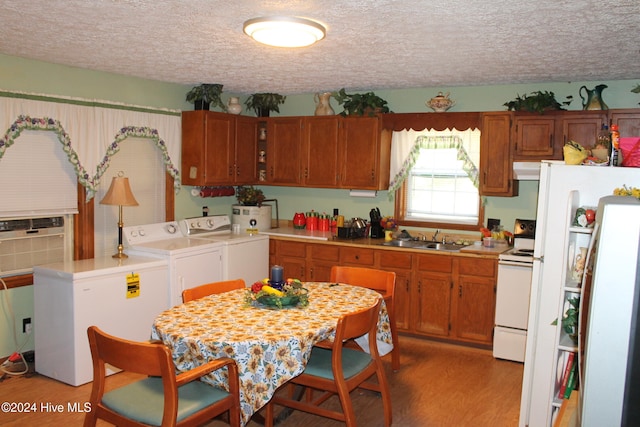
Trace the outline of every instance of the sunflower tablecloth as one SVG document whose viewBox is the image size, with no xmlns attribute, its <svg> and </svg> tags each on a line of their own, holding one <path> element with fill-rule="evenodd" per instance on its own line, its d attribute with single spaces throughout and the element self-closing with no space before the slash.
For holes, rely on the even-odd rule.
<svg viewBox="0 0 640 427">
<path fill-rule="evenodd" d="M 155 319 L 152 329 L 152 338 L 161 340 L 170 348 L 177 371 L 184 372 L 213 359 L 221 357 L 230 357 L 236 361 L 239 370 L 241 414 L 243 425 L 247 423 L 253 414 L 269 401 L 277 388 L 303 371 L 314 344 L 325 339 L 333 339 L 338 319 L 341 315 L 370 307 L 381 295 L 370 289 L 355 286 L 317 282 L 307 282 L 303 284 L 308 291 L 309 303 L 307 307 L 287 307 L 280 309 L 264 307 L 258 304 L 246 305 L 245 300 L 246 290 L 237 290 L 209 296 L 180 305 L 163 312 Z M 392 345 L 388 315 L 383 300 L 378 324 L 377 341 L 388 348 Z M 226 370 L 219 370 L 203 379 L 217 387 L 228 389 Z"/>
</svg>

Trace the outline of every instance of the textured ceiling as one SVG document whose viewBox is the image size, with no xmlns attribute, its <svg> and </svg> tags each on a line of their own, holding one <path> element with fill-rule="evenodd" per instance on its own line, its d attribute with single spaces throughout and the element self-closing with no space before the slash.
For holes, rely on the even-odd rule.
<svg viewBox="0 0 640 427">
<path fill-rule="evenodd" d="M 225 92 L 248 93 L 261 92 L 306 93 L 345 87 L 349 90 L 384 89 L 547 82 L 619 80 L 640 78 L 640 0 L 358 0 L 326 1 L 292 0 L 283 1 L 234 0 L 0 0 L 0 52 L 9 55 L 181 84 L 223 83 Z M 247 19 L 270 15 L 287 15 L 307 17 L 325 24 L 328 30 L 326 39 L 312 47 L 297 49 L 270 48 L 255 43 L 242 32 L 242 24 Z"/>
</svg>

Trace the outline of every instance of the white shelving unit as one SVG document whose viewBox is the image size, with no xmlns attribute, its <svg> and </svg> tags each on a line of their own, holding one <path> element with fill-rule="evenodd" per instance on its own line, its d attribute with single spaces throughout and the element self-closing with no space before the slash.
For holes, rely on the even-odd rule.
<svg viewBox="0 0 640 427">
<path fill-rule="evenodd" d="M 556 379 L 551 397 L 552 417 L 550 424 L 554 423 L 564 399 L 558 395 L 561 385 L 569 353 L 577 353 L 574 362 L 580 365 L 579 342 L 574 341 L 562 327 L 562 320 L 566 312 L 571 306 L 569 300 L 573 298 L 582 298 L 583 287 L 589 263 L 589 258 L 592 252 L 592 236 L 594 232 L 593 228 L 569 225 L 564 241 L 564 252 L 561 282 L 563 284 L 558 307 L 558 313 L 556 329 L 556 355 L 553 370 L 556 374 Z M 577 209 L 581 207 L 579 191 L 571 191 L 569 197 L 569 202 L 567 206 L 566 218 L 567 224 L 573 224 Z M 583 257 L 584 268 L 581 274 L 576 278 L 573 271 L 579 254 Z M 576 333 L 580 332 L 580 324 L 578 324 Z M 578 307 L 582 308 L 582 301 Z M 581 252 L 581 248 L 586 249 Z"/>
</svg>

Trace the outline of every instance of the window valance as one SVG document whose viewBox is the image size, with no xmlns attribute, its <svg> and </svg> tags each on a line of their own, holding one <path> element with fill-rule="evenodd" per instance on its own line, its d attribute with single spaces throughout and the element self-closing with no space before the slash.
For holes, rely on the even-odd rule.
<svg viewBox="0 0 640 427">
<path fill-rule="evenodd" d="M 479 150 L 469 153 L 472 146 L 479 147 L 480 132 L 478 129 L 462 131 L 448 129 L 444 131 L 425 130 L 421 131 L 405 130 L 393 133 L 392 137 L 391 152 L 389 198 L 393 197 L 394 192 L 399 189 L 417 160 L 421 149 L 457 149 L 457 159 L 463 161 L 463 168 L 477 188 L 479 184 L 478 177 Z"/>
<path fill-rule="evenodd" d="M 34 130 L 51 131 L 57 134 L 69 161 L 73 163 L 79 183 L 85 187 L 88 200 L 92 198 L 103 175 L 108 168 L 111 157 L 118 152 L 120 144 L 128 137 L 150 138 L 162 153 L 167 172 L 173 177 L 176 193 L 180 188 L 180 174 L 178 166 L 180 162 L 181 122 L 180 111 L 162 110 L 156 113 L 140 108 L 123 106 L 87 105 L 91 103 L 55 98 L 52 102 L 40 96 L 29 97 L 22 94 L 13 94 L 6 92 L 0 92 L 0 129 L 6 130 L 0 141 L 0 161 L 6 151 L 15 141 L 23 130 Z"/>
</svg>

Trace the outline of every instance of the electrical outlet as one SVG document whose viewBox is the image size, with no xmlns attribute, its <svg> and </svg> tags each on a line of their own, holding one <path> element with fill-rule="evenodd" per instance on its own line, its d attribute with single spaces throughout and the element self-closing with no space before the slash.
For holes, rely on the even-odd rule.
<svg viewBox="0 0 640 427">
<path fill-rule="evenodd" d="M 32 327 L 31 318 L 24 318 L 22 319 L 23 327 L 23 333 L 30 334 L 31 334 L 32 330 Z"/>
</svg>

